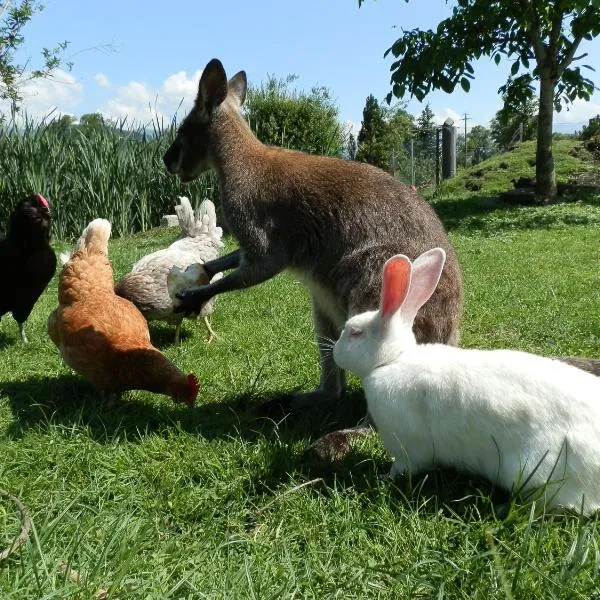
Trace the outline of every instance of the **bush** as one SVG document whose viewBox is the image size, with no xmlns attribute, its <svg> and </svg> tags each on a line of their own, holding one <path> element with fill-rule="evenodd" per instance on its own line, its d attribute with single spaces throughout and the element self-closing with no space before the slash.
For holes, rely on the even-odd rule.
<svg viewBox="0 0 600 600">
<path fill-rule="evenodd" d="M 338 121 L 338 110 L 328 89 L 324 87 L 313 87 L 310 93 L 290 89 L 290 85 L 297 77 L 289 76 L 285 79 L 270 78 L 258 87 L 250 86 L 244 109 L 250 126 L 259 139 L 266 144 L 280 146 L 315 154 L 341 156 L 346 141 L 347 133 Z"/>
</svg>

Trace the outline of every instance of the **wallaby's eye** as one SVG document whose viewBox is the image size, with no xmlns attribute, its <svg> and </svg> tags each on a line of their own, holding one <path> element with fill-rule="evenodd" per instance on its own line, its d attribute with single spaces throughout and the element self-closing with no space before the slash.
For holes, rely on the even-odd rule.
<svg viewBox="0 0 600 600">
<path fill-rule="evenodd" d="M 353 337 L 356 337 L 362 335 L 363 331 L 357 327 L 351 326 L 349 329 L 349 335 Z"/>
</svg>

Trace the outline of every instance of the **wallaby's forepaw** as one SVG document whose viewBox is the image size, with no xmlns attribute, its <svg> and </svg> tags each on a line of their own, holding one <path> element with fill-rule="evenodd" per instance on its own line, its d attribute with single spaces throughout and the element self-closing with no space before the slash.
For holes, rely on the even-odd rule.
<svg viewBox="0 0 600 600">
<path fill-rule="evenodd" d="M 187 288 L 180 291 L 175 295 L 179 302 L 174 308 L 175 313 L 182 313 L 186 316 L 198 314 L 205 303 L 213 297 L 212 291 L 209 285 Z"/>
<path fill-rule="evenodd" d="M 323 436 L 311 445 L 310 450 L 320 459 L 332 462 L 341 460 L 346 456 L 357 439 L 369 434 L 373 431 L 370 427 L 359 426 L 359 427 L 344 429 L 332 432 Z"/>
</svg>

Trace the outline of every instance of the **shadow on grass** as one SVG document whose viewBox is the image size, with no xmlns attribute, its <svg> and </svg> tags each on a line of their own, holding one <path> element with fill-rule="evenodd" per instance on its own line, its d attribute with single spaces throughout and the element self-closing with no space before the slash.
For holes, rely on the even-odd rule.
<svg viewBox="0 0 600 600">
<path fill-rule="evenodd" d="M 590 210 L 590 215 L 580 214 L 572 214 L 568 211 L 561 211 L 559 207 L 564 207 L 575 202 L 586 206 L 600 208 L 600 194 L 581 194 L 576 196 L 567 196 L 559 198 L 557 202 L 546 205 L 518 205 L 501 200 L 498 196 L 474 196 L 447 200 L 441 199 L 433 201 L 432 205 L 448 231 L 478 232 L 485 231 L 496 232 L 506 229 L 514 230 L 519 229 L 529 230 L 534 229 L 544 229 L 557 225 L 585 225 L 592 221 L 596 222 L 600 221 L 600 217 Z"/>
<path fill-rule="evenodd" d="M 16 337 L 5 332 L 0 330 L 0 350 L 16 344 L 18 339 Z"/>
<path fill-rule="evenodd" d="M 493 486 L 483 480 L 444 470 L 437 470 L 411 478 L 401 477 L 395 481 L 384 479 L 391 463 L 385 456 L 355 444 L 343 459 L 333 462 L 317 458 L 309 449 L 310 443 L 325 434 L 340 428 L 353 427 L 366 414 L 363 390 L 350 391 L 339 403 L 319 406 L 298 414 L 287 411 L 290 394 L 277 394 L 254 396 L 233 396 L 223 402 L 199 404 L 192 409 L 173 404 L 170 399 L 157 403 L 139 401 L 126 393 L 121 401 L 111 402 L 100 397 L 91 386 L 75 375 L 65 375 L 54 378 L 42 378 L 0 384 L 0 391 L 8 397 L 14 421 L 7 431 L 8 438 L 20 438 L 31 428 L 44 429 L 57 426 L 84 427 L 91 438 L 100 443 L 110 443 L 116 440 L 135 441 L 148 434 L 168 436 L 175 430 L 182 431 L 208 439 L 235 437 L 253 442 L 263 439 L 272 441 L 262 469 L 252 479 L 253 489 L 277 490 L 294 472 L 309 478 L 320 478 L 326 485 L 315 486 L 319 494 L 329 496 L 335 488 L 354 489 L 368 501 L 383 493 L 388 494 L 390 503 L 401 511 L 406 509 L 407 504 L 431 514 L 442 511 L 448 515 L 495 514 L 489 498 Z M 266 402 L 269 410 L 256 410 Z"/>
<path fill-rule="evenodd" d="M 165 396 L 156 396 L 159 402 L 149 402 L 137 399 L 127 392 L 119 401 L 102 398 L 92 386 L 76 375 L 64 374 L 54 378 L 46 377 L 0 383 L 0 392 L 7 396 L 15 420 L 7 432 L 9 436 L 19 438 L 31 427 L 43 428 L 58 425 L 76 425 L 86 427 L 90 436 L 100 442 L 126 437 L 131 440 L 139 438 L 141 432 L 165 434 L 175 428 L 210 439 L 233 435 L 248 439 L 273 435 L 287 437 L 292 440 L 324 434 L 336 427 L 354 426 L 364 414 L 365 406 L 362 392 L 352 393 L 334 406 L 324 405 L 302 414 L 292 414 L 284 408 L 288 403 L 290 394 L 252 395 L 231 396 L 222 402 L 198 403 L 192 409 L 176 403 Z M 255 409 L 264 403 L 280 406 L 280 411 L 270 411 L 268 417 Z"/>
<path fill-rule="evenodd" d="M 166 323 L 158 322 L 150 322 L 149 325 L 150 336 L 153 345 L 161 350 L 175 345 L 175 326 Z M 194 336 L 184 324 L 180 332 L 180 339 L 182 343 Z"/>
</svg>

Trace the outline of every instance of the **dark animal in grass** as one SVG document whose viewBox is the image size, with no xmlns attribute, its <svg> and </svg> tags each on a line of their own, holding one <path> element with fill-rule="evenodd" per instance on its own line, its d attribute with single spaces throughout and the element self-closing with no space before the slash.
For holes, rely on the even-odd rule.
<svg viewBox="0 0 600 600">
<path fill-rule="evenodd" d="M 2 286 L 0 293 L 0 318 L 10 311 L 18 324 L 22 341 L 26 343 L 25 323 L 38 299 L 54 275 L 56 268 L 56 255 L 50 245 L 51 211 L 50 202 L 39 193 L 20 200 L 10 217 L 5 238 L 0 241 L 0 279 Z"/>
<path fill-rule="evenodd" d="M 518 181 L 514 178 L 510 180 L 513 184 L 515 189 L 521 189 L 525 188 L 530 189 L 535 189 L 536 185 L 536 179 L 527 177 L 519 177 Z"/>
<path fill-rule="evenodd" d="M 202 72 L 195 104 L 180 126 L 175 140 L 164 155 L 164 162 L 169 172 L 178 176 L 182 182 L 192 181 L 211 166 L 215 169 L 220 181 L 223 217 L 239 244 L 240 249 L 203 265 L 209 276 L 224 270 L 234 269 L 219 281 L 179 292 L 183 313 L 198 311 L 201 305 L 219 293 L 247 288 L 263 282 L 287 269 L 304 282 L 311 295 L 316 334 L 320 342 L 337 339 L 348 316 L 378 307 L 382 265 L 392 255 L 402 252 L 413 259 L 432 246 L 442 246 L 448 255 L 447 265 L 436 291 L 415 321 L 414 331 L 418 342 L 457 343 L 462 302 L 461 279 L 458 261 L 440 219 L 414 188 L 401 183 L 385 172 L 367 164 L 266 146 L 255 137 L 240 112 L 247 91 L 246 73 L 241 71 L 228 81 L 221 62 L 213 58 Z M 292 407 L 310 409 L 314 402 L 338 401 L 344 392 L 345 373 L 335 365 L 328 347 L 321 347 L 321 384 L 316 391 L 295 395 Z"/>
</svg>

